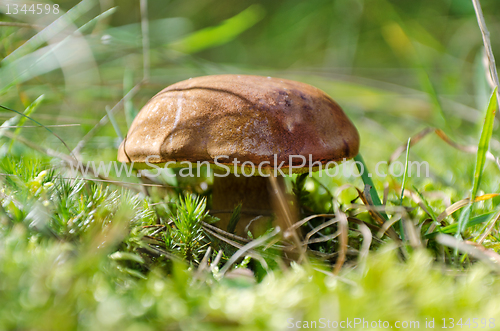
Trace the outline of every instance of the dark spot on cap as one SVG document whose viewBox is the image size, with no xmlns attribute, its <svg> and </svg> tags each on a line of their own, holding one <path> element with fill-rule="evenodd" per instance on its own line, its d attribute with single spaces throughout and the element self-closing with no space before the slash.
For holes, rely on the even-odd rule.
<svg viewBox="0 0 500 331">
<path fill-rule="evenodd" d="M 348 144 L 344 138 L 343 141 L 344 149 L 343 147 L 344 155 L 345 156 L 347 157 L 349 154 L 350 149 Z"/>
<path fill-rule="evenodd" d="M 299 90 L 295 90 L 295 89 L 291 91 L 293 95 L 294 94 L 297 95 L 303 100 L 307 100 L 307 98 L 303 92 Z"/>
</svg>

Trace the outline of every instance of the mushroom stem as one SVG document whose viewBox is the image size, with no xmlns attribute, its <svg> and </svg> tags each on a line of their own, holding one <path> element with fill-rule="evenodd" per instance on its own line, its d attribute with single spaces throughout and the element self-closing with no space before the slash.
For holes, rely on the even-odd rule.
<svg viewBox="0 0 500 331">
<path fill-rule="evenodd" d="M 235 234 L 245 237 L 249 229 L 254 236 L 262 235 L 271 225 L 269 216 L 273 213 L 271 196 L 268 187 L 268 178 L 254 176 L 250 177 L 246 177 L 240 174 L 237 178 L 233 173 L 225 177 L 214 177 L 212 201 L 212 210 L 233 210 L 238 204 L 242 204 L 240 219 L 236 225 Z M 216 216 L 221 220 L 215 224 L 220 228 L 224 230 L 228 229 L 231 213 L 225 213 Z M 259 218 L 259 214 L 265 216 Z M 250 221 L 253 224 L 249 225 Z"/>
</svg>

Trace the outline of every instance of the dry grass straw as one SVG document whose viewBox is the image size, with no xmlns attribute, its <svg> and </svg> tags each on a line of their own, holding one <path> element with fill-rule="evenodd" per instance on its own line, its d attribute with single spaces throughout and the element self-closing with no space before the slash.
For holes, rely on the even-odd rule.
<svg viewBox="0 0 500 331">
<path fill-rule="evenodd" d="M 485 50 L 485 54 L 488 60 L 490 77 L 493 84 L 492 88 L 498 87 L 500 85 L 494 56 L 491 45 L 490 36 L 489 30 L 487 28 L 482 9 L 479 0 L 472 0 L 478 23 L 478 25 L 481 31 L 484 46 Z M 497 93 L 497 109 L 499 109 L 500 103 L 500 93 L 497 88 L 496 95 Z"/>
</svg>

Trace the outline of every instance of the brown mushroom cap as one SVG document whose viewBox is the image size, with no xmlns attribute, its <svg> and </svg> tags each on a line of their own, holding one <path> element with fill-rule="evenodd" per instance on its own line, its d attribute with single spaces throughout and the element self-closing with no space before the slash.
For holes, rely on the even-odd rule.
<svg viewBox="0 0 500 331">
<path fill-rule="evenodd" d="M 235 159 L 241 162 L 249 161 L 256 165 L 264 161 L 272 163 L 267 167 L 273 167 L 275 154 L 278 162 L 286 161 L 282 168 L 287 168 L 290 155 L 302 155 L 306 157 L 308 167 L 310 154 L 313 162 L 318 161 L 324 164 L 330 161 L 338 161 L 356 156 L 359 148 L 359 135 L 354 125 L 347 117 L 338 104 L 322 91 L 310 85 L 290 80 L 268 77 L 240 75 L 214 75 L 194 78 L 176 83 L 166 88 L 153 97 L 142 109 L 133 122 L 125 139 L 119 148 L 118 161 L 125 162 L 144 163 L 148 156 L 159 154 L 160 158 L 149 158 L 150 163 L 207 161 L 212 164 L 217 156 L 226 155 L 230 158 L 218 158 L 220 164 L 229 164 Z M 293 158 L 297 165 L 303 162 L 298 158 Z"/>
</svg>

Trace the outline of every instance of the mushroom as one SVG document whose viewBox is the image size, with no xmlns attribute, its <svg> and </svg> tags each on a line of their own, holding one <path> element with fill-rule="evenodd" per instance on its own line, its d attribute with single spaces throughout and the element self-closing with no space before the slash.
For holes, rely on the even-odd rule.
<svg viewBox="0 0 500 331">
<path fill-rule="evenodd" d="M 248 223 L 259 214 L 271 213 L 271 198 L 268 188 L 268 178 L 259 176 L 259 165 L 261 174 L 280 175 L 278 168 L 287 175 L 289 170 L 294 173 L 306 172 L 328 162 L 352 158 L 358 154 L 359 136 L 355 127 L 342 110 L 328 95 L 313 86 L 290 80 L 267 77 L 243 75 L 213 75 L 194 78 L 179 82 L 164 89 L 152 98 L 141 110 L 133 122 L 118 152 L 118 160 L 122 162 L 134 162 L 134 167 L 146 167 L 146 161 L 157 166 L 182 167 L 188 162 L 209 165 L 215 169 L 212 202 L 212 210 L 231 210 L 242 202 L 241 217 L 235 232 L 240 235 L 246 234 Z M 230 217 L 228 213 L 222 216 L 218 226 L 223 229 L 227 229 Z M 255 171 L 254 176 L 248 176 L 253 164 Z"/>
</svg>

